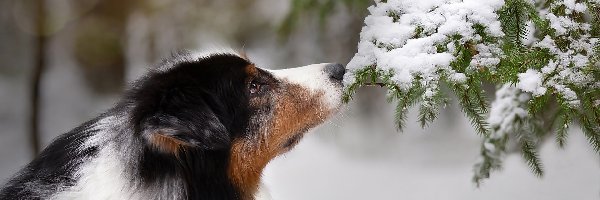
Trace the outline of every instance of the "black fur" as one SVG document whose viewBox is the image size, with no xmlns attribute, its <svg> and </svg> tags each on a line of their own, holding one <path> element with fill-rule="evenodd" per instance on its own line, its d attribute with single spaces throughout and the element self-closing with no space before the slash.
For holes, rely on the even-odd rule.
<svg viewBox="0 0 600 200">
<path fill-rule="evenodd" d="M 61 186 L 72 186 L 76 181 L 73 173 L 75 172 L 85 158 L 93 157 L 97 152 L 97 147 L 91 147 L 79 152 L 78 147 L 92 134 L 96 131 L 92 126 L 98 119 L 94 119 L 85 123 L 71 131 L 58 137 L 47 147 L 30 163 L 8 182 L 6 187 L 0 190 L 0 199 L 32 199 L 35 197 L 50 195 L 48 194 L 39 194 L 40 190 L 25 186 L 29 183 L 36 182 L 41 185 L 45 185 L 49 187 L 56 185 Z"/>
<path fill-rule="evenodd" d="M 232 139 L 241 136 L 249 118 L 248 107 L 248 96 L 246 86 L 247 73 L 243 70 L 251 63 L 234 55 L 220 55 L 211 57 L 200 62 L 184 62 L 165 73 L 157 72 L 152 74 L 139 82 L 137 87 L 131 92 L 130 101 L 137 102 L 133 112 L 132 122 L 137 133 L 144 137 L 149 133 L 162 129 L 175 130 L 167 133 L 174 137 L 194 146 L 186 151 L 181 151 L 177 157 L 158 153 L 148 145 L 144 146 L 140 175 L 149 184 L 171 175 L 175 175 L 185 180 L 188 199 L 238 199 L 240 194 L 228 179 L 227 174 L 230 147 Z"/>
<path fill-rule="evenodd" d="M 93 125 L 101 119 L 110 116 L 121 117 L 125 116 L 124 123 L 120 130 L 124 130 L 113 142 L 140 149 L 123 152 L 122 156 L 131 157 L 132 183 L 137 182 L 146 187 L 161 184 L 166 180 L 175 179 L 183 180 L 184 190 L 183 196 L 189 199 L 240 199 L 240 192 L 230 181 L 227 174 L 231 143 L 236 138 L 244 136 L 252 110 L 248 107 L 247 73 L 244 68 L 252 63 L 236 55 L 223 54 L 197 60 L 190 60 L 188 52 L 162 63 L 161 70 L 155 70 L 134 83 L 131 89 L 126 92 L 123 99 L 112 109 L 98 118 L 90 121 L 56 139 L 36 158 L 15 176 L 9 182 L 0 192 L 0 199 L 33 199 L 39 197 L 48 197 L 59 191 L 57 186 L 73 186 L 78 180 L 74 174 L 83 163 L 97 156 L 99 145 L 82 149 L 82 144 L 93 135 L 104 133 Z M 186 143 L 187 148 L 175 155 L 162 152 L 151 144 L 151 134 L 163 134 Z M 127 155 L 139 152 L 140 155 Z"/>
</svg>

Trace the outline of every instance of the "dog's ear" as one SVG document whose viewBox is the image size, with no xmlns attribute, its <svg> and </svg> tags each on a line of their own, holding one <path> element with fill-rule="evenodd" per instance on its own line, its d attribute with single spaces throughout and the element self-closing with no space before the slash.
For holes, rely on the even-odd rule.
<svg viewBox="0 0 600 200">
<path fill-rule="evenodd" d="M 135 83 L 125 100 L 126 104 L 133 105 L 132 121 L 136 133 L 142 136 L 149 146 L 160 151 L 172 153 L 178 153 L 181 149 L 190 148 L 209 150 L 222 150 L 227 148 L 231 145 L 232 135 L 239 132 L 238 128 L 243 126 L 239 119 L 245 119 L 244 111 L 236 108 L 245 103 L 245 96 L 237 93 L 245 92 L 245 80 L 248 75 L 244 69 L 249 65 L 248 61 L 233 55 L 215 55 L 199 60 L 191 59 L 160 70 L 152 71 Z M 168 62 L 162 65 L 173 65 Z"/>
<path fill-rule="evenodd" d="M 191 148 L 205 150 L 222 150 L 228 148 L 231 142 L 229 135 L 225 127 L 213 113 L 209 111 L 200 115 L 196 114 L 193 116 L 185 116 L 186 112 L 182 111 L 182 116 L 174 116 L 167 114 L 160 113 L 152 116 L 144 121 L 142 126 L 143 128 L 142 133 L 143 137 L 152 148 L 161 152 L 177 155 L 182 149 Z M 184 119 L 189 117 L 194 119 Z"/>
</svg>

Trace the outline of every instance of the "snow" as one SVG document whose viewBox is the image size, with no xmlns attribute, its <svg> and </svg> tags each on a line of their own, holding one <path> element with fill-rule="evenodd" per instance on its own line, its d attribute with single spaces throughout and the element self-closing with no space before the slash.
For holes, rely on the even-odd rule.
<svg viewBox="0 0 600 200">
<path fill-rule="evenodd" d="M 492 103 L 490 110 L 489 116 L 487 120 L 492 130 L 492 137 L 498 138 L 502 136 L 507 133 L 512 132 L 514 128 L 512 123 L 518 118 L 527 118 L 528 113 L 524 106 L 530 98 L 524 93 L 523 93 L 517 88 L 509 84 L 505 84 L 500 88 L 496 91 L 496 99 Z"/>
<path fill-rule="evenodd" d="M 451 37 L 457 35 L 461 36 L 458 42 L 463 44 L 469 41 L 478 44 L 475 48 L 482 53 L 474 58 L 472 65 L 475 67 L 496 65 L 500 60 L 493 57 L 500 51 L 497 45 L 486 45 L 481 42 L 481 36 L 477 35 L 473 27 L 476 23 L 485 26 L 485 33 L 496 38 L 503 35 L 497 16 L 494 12 L 502 6 L 503 1 L 499 0 L 480 1 L 476 0 L 412 0 L 406 1 L 392 0 L 385 2 L 376 2 L 376 5 L 369 7 L 370 15 L 365 18 L 365 25 L 361 31 L 358 51 L 347 66 L 351 71 L 374 65 L 381 70 L 394 72 L 392 79 L 402 89 L 406 90 L 413 86 L 413 81 L 419 78 L 421 85 L 436 91 L 437 84 L 442 77 L 449 77 L 450 82 L 461 83 L 466 81 L 466 74 L 459 74 L 450 67 L 451 62 L 455 59 L 455 52 Z M 437 50 L 439 45 L 445 46 L 447 50 L 443 51 Z M 352 72 L 347 76 L 352 79 Z"/>
<path fill-rule="evenodd" d="M 495 11 L 505 3 L 501 0 L 488 0 L 484 1 L 472 0 L 391 0 L 384 2 L 378 1 L 368 9 L 371 14 L 365 18 L 365 25 L 361 31 L 358 51 L 348 64 L 350 72 L 370 66 L 376 66 L 378 70 L 394 72 L 391 78 L 403 91 L 414 86 L 416 80 L 424 87 L 436 92 L 440 79 L 445 78 L 453 84 L 464 84 L 471 73 L 475 73 L 483 67 L 489 68 L 491 73 L 497 73 L 493 70 L 500 62 L 504 52 L 499 48 L 501 40 L 496 43 L 485 43 L 475 30 L 473 25 L 484 25 L 486 35 L 494 37 L 503 37 L 503 33 Z M 574 0 L 555 1 L 548 10 L 539 10 L 541 18 L 548 20 L 550 27 L 554 32 L 553 36 L 547 35 L 538 39 L 531 33 L 524 42 L 534 48 L 545 49 L 553 56 L 546 65 L 539 69 L 530 69 L 518 75 L 517 87 L 536 96 L 544 95 L 549 89 L 558 94 L 571 106 L 577 106 L 579 102 L 571 87 L 600 87 L 599 83 L 584 69 L 595 63 L 590 63 L 590 54 L 598 44 L 598 38 L 592 38 L 589 32 L 591 28 L 590 24 L 576 20 L 564 14 L 550 12 L 559 7 L 564 7 L 567 14 L 585 13 L 588 8 L 585 3 L 578 3 Z M 450 65 L 456 58 L 455 42 L 461 45 L 473 44 L 476 52 L 466 71 L 455 71 Z M 354 80 L 353 73 L 347 73 L 346 83 L 350 83 Z M 529 22 L 530 32 L 535 33 L 535 27 Z M 554 40 L 568 40 L 560 42 Z M 579 33 L 572 36 L 574 32 Z M 457 34 L 460 38 L 456 39 Z"/>
<path fill-rule="evenodd" d="M 563 2 L 566 8 L 565 11 L 566 14 L 571 14 L 574 12 L 572 11 L 580 12 L 584 12 L 587 8 L 585 4 L 581 3 L 576 3 L 575 0 L 564 0 L 564 2 Z"/>
<path fill-rule="evenodd" d="M 573 26 L 574 22 L 568 18 L 567 18 L 563 16 L 558 17 L 552 13 L 550 13 L 546 15 L 546 18 L 550 20 L 550 24 L 551 28 L 555 29 L 557 34 L 562 35 L 567 33 L 567 29 L 565 27 Z"/>
<path fill-rule="evenodd" d="M 348 64 L 348 68 L 351 72 L 371 65 L 385 72 L 392 71 L 391 79 L 405 92 L 417 83 L 430 91 L 437 91 L 440 80 L 445 78 L 452 84 L 464 84 L 472 74 L 485 67 L 493 74 L 503 55 L 500 45 L 501 41 L 494 43 L 485 43 L 475 30 L 474 25 L 482 25 L 486 34 L 492 37 L 503 37 L 503 33 L 496 12 L 504 3 L 502 0 L 489 0 L 485 1 L 471 0 L 390 0 L 386 2 L 378 1 L 368 9 L 371 14 L 365 18 L 365 25 L 361 31 L 358 51 Z M 591 25 L 574 19 L 567 15 L 550 12 L 564 6 L 565 12 L 574 14 L 585 12 L 589 8 L 583 3 L 578 3 L 574 0 L 555 1 L 548 10 L 540 10 L 540 16 L 549 21 L 550 28 L 555 31 L 552 36 L 547 35 L 537 39 L 531 33 L 525 42 L 533 48 L 545 49 L 553 56 L 546 65 L 539 69 L 530 69 L 518 75 L 517 87 L 536 96 L 544 95 L 549 89 L 558 94 L 568 105 L 577 106 L 579 102 L 577 96 L 571 87 L 600 87 L 600 85 L 585 68 L 592 65 L 589 58 L 599 40 L 590 36 Z M 476 52 L 465 71 L 457 71 L 450 66 L 457 54 L 456 44 L 462 45 L 471 44 Z M 345 83 L 350 83 L 354 80 L 353 73 L 348 73 Z M 423 100 L 434 95 L 430 92 L 423 95 Z M 530 33 L 537 31 L 530 22 Z M 565 38 L 567 41 L 556 42 Z M 572 36 L 574 32 L 579 33 Z"/>
<path fill-rule="evenodd" d="M 463 83 L 466 82 L 467 78 L 465 74 L 463 73 L 455 73 L 453 74 L 449 77 L 451 81 L 459 83 Z"/>
<path fill-rule="evenodd" d="M 495 66 L 500 63 L 500 58 L 497 56 L 502 54 L 500 49 L 496 47 L 491 47 L 487 45 L 481 44 L 477 44 L 476 47 L 478 54 L 474 56 L 473 60 L 471 62 L 471 66 L 486 66 L 490 67 Z"/>
<path fill-rule="evenodd" d="M 521 73 L 518 75 L 519 81 L 517 84 L 518 88 L 524 91 L 530 92 L 534 95 L 536 96 L 540 96 L 545 94 L 547 90 L 545 87 L 542 87 L 542 78 L 541 73 L 533 69 L 528 69 L 525 73 Z"/>
<path fill-rule="evenodd" d="M 578 22 L 566 16 L 558 16 L 554 13 L 547 13 L 547 11 L 542 11 L 542 15 L 550 22 L 550 27 L 554 30 L 556 35 L 553 37 L 547 35 L 532 46 L 540 48 L 547 49 L 555 58 L 550 60 L 547 65 L 541 68 L 541 74 L 535 74 L 547 80 L 539 85 L 531 76 L 535 73 L 528 71 L 518 77 L 530 77 L 529 82 L 520 84 L 521 89 L 539 94 L 540 90 L 534 89 L 549 88 L 554 89 L 566 102 L 570 106 L 574 107 L 580 104 L 575 92 L 569 87 L 572 85 L 578 87 L 584 87 L 590 85 L 593 87 L 599 87 L 596 80 L 592 75 L 585 72 L 585 68 L 591 65 L 589 57 L 590 52 L 594 52 L 594 47 L 598 45 L 598 38 L 592 38 L 589 32 L 591 29 L 591 25 L 583 22 Z M 553 8 L 564 6 L 567 14 L 576 13 L 585 13 L 587 9 L 586 5 L 581 3 L 577 3 L 573 0 L 567 0 L 565 1 L 556 1 L 550 6 Z M 558 45 L 555 40 L 562 37 L 567 40 L 563 46 Z M 572 32 L 578 32 L 575 37 Z"/>
<path fill-rule="evenodd" d="M 496 148 L 494 144 L 486 142 L 486 143 L 483 144 L 485 149 L 486 150 L 492 152 L 496 151 Z"/>
<path fill-rule="evenodd" d="M 492 103 L 487 121 L 490 127 L 490 135 L 484 139 L 482 153 L 475 165 L 474 169 L 475 177 L 479 179 L 487 178 L 490 172 L 483 168 L 485 162 L 491 163 L 492 169 L 501 168 L 507 150 L 506 146 L 507 146 L 505 138 L 516 138 L 523 134 L 527 134 L 526 131 L 521 131 L 527 124 L 525 123 L 529 117 L 526 108 L 527 103 L 531 97 L 529 94 L 522 91 L 510 84 L 503 84 L 496 92 L 496 98 Z M 532 75 L 531 79 L 536 79 Z"/>
<path fill-rule="evenodd" d="M 391 80 L 405 92 L 417 84 L 426 88 L 421 98 L 422 105 L 429 106 L 433 98 L 439 91 L 440 80 L 447 80 L 451 84 L 464 85 L 471 76 L 487 68 L 491 74 L 499 73 L 495 69 L 505 55 L 500 47 L 503 41 L 499 39 L 495 41 L 483 40 L 483 34 L 478 32 L 475 25 L 483 27 L 485 35 L 495 38 L 504 37 L 496 11 L 505 3 L 500 0 L 488 0 L 484 1 L 468 0 L 389 0 L 385 2 L 379 1 L 369 8 L 370 15 L 365 18 L 365 24 L 361 32 L 357 52 L 348 65 L 350 72 L 373 66 L 384 72 L 392 72 Z M 517 73 L 517 83 L 506 84 L 499 88 L 487 119 L 490 129 L 490 135 L 483 141 L 480 160 L 475 166 L 475 178 L 486 178 L 489 174 L 487 170 L 488 164 L 494 169 L 500 168 L 507 148 L 506 138 L 529 137 L 537 142 L 538 137 L 529 135 L 529 131 L 521 131 L 531 128 L 530 119 L 526 107 L 528 100 L 551 92 L 568 106 L 577 107 L 581 103 L 574 88 L 600 88 L 600 84 L 591 73 L 586 72 L 590 66 L 598 66 L 598 63 L 591 63 L 591 53 L 598 44 L 598 39 L 590 36 L 591 25 L 573 17 L 586 12 L 588 6 L 575 0 L 553 1 L 549 9 L 538 10 L 540 18 L 548 21 L 552 34 L 539 36 L 540 32 L 532 21 L 527 22 L 527 33 L 523 39 L 524 45 L 534 51 L 549 53 L 548 63 L 533 68 L 524 65 L 521 73 Z M 458 47 L 466 47 L 468 51 L 475 52 L 466 70 L 451 65 L 464 49 Z M 353 73 L 347 73 L 346 82 L 353 82 Z"/>
</svg>

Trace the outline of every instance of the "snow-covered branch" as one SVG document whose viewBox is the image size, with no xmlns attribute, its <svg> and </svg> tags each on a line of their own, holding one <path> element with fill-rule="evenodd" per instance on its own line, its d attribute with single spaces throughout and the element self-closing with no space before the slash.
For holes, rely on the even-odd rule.
<svg viewBox="0 0 600 200">
<path fill-rule="evenodd" d="M 527 0 L 377 0 L 374 5 L 368 8 L 370 15 L 366 17 L 358 46 L 358 51 L 348 65 L 351 72 L 345 77 L 347 89 L 344 99 L 349 102 L 357 88 L 369 84 L 378 84 L 388 89 L 389 99 L 398 102 L 396 117 L 399 129 L 403 127 L 408 107 L 419 104 L 419 120 L 424 127 L 436 118 L 440 105 L 447 101 L 447 96 L 442 94 L 441 86 L 445 85 L 452 90 L 464 113 L 471 120 L 474 127 L 484 138 L 482 146 L 482 161 L 476 165 L 475 181 L 479 183 L 482 178 L 488 178 L 490 170 L 499 168 L 506 143 L 509 138 L 520 144 L 524 156 L 536 174 L 542 175 L 541 164 L 535 151 L 538 138 L 533 122 L 552 124 L 556 130 L 557 141 L 564 141 L 566 127 L 574 121 L 579 122 L 594 149 L 600 153 L 600 49 L 599 45 L 600 21 L 592 19 L 600 18 L 600 2 L 596 0 L 551 0 L 540 4 Z M 481 86 L 485 82 L 501 85 L 490 109 Z M 550 121 L 544 121 L 536 116 L 555 99 L 559 106 L 557 113 Z"/>
</svg>

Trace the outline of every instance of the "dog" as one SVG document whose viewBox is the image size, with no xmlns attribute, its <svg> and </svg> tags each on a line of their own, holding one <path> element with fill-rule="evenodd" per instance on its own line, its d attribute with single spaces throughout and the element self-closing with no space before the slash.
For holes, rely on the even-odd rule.
<svg viewBox="0 0 600 200">
<path fill-rule="evenodd" d="M 187 51 L 179 53 L 164 61 L 132 84 L 115 106 L 97 117 L 58 137 L 33 160 L 12 178 L 0 192 L 0 199 L 213 199 L 228 199 L 251 200 L 258 195 L 262 170 L 273 158 L 292 149 L 309 129 L 314 128 L 336 113 L 342 104 L 341 99 L 345 69 L 342 64 L 317 64 L 282 70 L 268 70 L 259 68 L 244 55 L 231 51 L 216 51 L 197 53 Z"/>
</svg>

